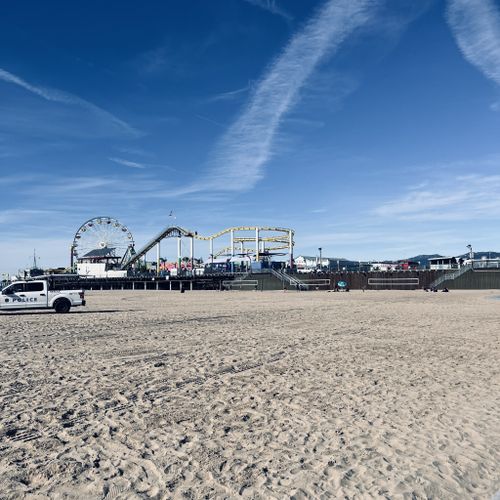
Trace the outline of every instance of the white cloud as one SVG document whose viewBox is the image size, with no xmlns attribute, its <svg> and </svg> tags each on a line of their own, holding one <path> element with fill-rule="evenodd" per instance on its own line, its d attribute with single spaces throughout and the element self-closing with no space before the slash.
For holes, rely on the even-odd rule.
<svg viewBox="0 0 500 500">
<path fill-rule="evenodd" d="M 139 136 L 143 134 L 109 112 L 92 103 L 85 100 L 79 97 L 63 91 L 36 86 L 31 84 L 19 77 L 5 70 L 0 68 L 0 80 L 17 85 L 32 93 L 41 97 L 45 100 L 70 105 L 75 105 L 92 112 L 101 118 L 106 120 L 112 124 L 123 133 L 133 136 Z"/>
<path fill-rule="evenodd" d="M 235 90 L 230 91 L 222 92 L 213 96 L 208 99 L 208 102 L 226 101 L 233 100 L 239 97 L 247 92 L 251 87 L 250 83 L 245 86 Z"/>
<path fill-rule="evenodd" d="M 52 183 L 48 181 L 50 187 L 46 187 L 42 192 L 48 196 L 55 194 L 61 194 L 66 192 L 70 193 L 72 197 L 74 192 L 83 191 L 85 196 L 90 196 L 89 190 L 104 189 L 108 192 L 115 186 L 116 182 L 114 178 L 105 178 L 94 176 L 96 177 L 77 177 L 71 178 L 69 182 L 67 179 L 61 180 L 54 180 Z M 37 191 L 41 191 L 38 188 Z"/>
<path fill-rule="evenodd" d="M 457 43 L 463 55 L 471 64 L 475 66 L 487 77 L 500 85 L 500 13 L 493 0 L 448 0 L 447 19 Z"/>
<path fill-rule="evenodd" d="M 145 165 L 141 163 L 123 159 L 114 157 L 108 157 L 109 160 L 118 164 L 132 168 L 143 169 L 147 167 Z"/>
<path fill-rule="evenodd" d="M 129 154 L 149 158 L 151 158 L 155 156 L 152 152 L 141 149 L 140 148 L 122 147 L 117 149 L 122 153 Z"/>
<path fill-rule="evenodd" d="M 218 126 L 224 128 L 226 128 L 226 125 L 213 119 L 199 114 L 198 114 L 193 115 L 197 118 L 207 122 Z"/>
<path fill-rule="evenodd" d="M 480 175 L 474 174 L 462 176 L 448 176 L 440 182 L 433 182 L 434 188 L 428 188 L 424 190 L 411 189 L 403 196 L 387 202 L 376 208 L 372 213 L 379 217 L 413 221 L 458 221 L 495 218 L 500 217 L 500 175 Z"/>
<path fill-rule="evenodd" d="M 143 72 L 151 74 L 157 73 L 165 68 L 169 60 L 169 53 L 167 47 L 162 46 L 155 49 L 150 50 L 141 55 L 139 59 L 140 65 Z"/>
<path fill-rule="evenodd" d="M 0 186 L 21 184 L 19 185 L 30 185 L 34 181 L 38 180 L 38 176 L 32 175 L 19 175 L 17 174 L 8 176 L 3 174 L 0 178 Z M 11 173 L 15 169 L 10 169 Z"/>
<path fill-rule="evenodd" d="M 21 223 L 25 223 L 29 221 L 34 217 L 39 216 L 45 216 L 58 214 L 62 213 L 56 210 L 25 209 L 7 209 L 5 210 L 0 210 L 0 225 L 5 224 L 13 225 Z"/>
<path fill-rule="evenodd" d="M 66 212 L 75 208 L 79 211 L 82 203 L 86 206 L 106 206 L 108 210 L 122 209 L 124 198 L 129 202 L 141 202 L 155 198 L 167 199 L 180 197 L 193 192 L 185 189 L 172 187 L 171 177 L 163 178 L 147 173 L 151 170 L 134 169 L 130 175 L 82 176 L 68 179 L 48 174 L 39 176 L 35 187 L 32 182 L 17 182 L 16 191 L 19 197 L 25 199 L 36 199 L 37 206 L 48 206 L 56 202 L 58 207 Z M 170 167 L 163 165 L 156 165 L 163 170 L 174 171 Z"/>
<path fill-rule="evenodd" d="M 289 22 L 293 20 L 293 17 L 286 11 L 277 5 L 276 0 L 244 0 L 251 4 L 281 17 Z"/>
<path fill-rule="evenodd" d="M 132 168 L 139 169 L 153 168 L 165 170 L 172 172 L 176 172 L 177 170 L 169 165 L 165 164 L 151 163 L 142 162 L 127 160 L 122 158 L 114 157 L 109 157 L 108 160 L 121 165 Z"/>
<path fill-rule="evenodd" d="M 374 3 L 369 0 L 329 0 L 305 26 L 302 30 L 293 37 L 279 57 L 271 65 L 257 85 L 250 101 L 241 115 L 221 139 L 214 152 L 209 175 L 190 189 L 194 192 L 209 188 L 230 191 L 239 191 L 251 189 L 261 178 L 263 165 L 272 157 L 273 140 L 283 118 L 291 109 L 297 101 L 299 92 L 321 60 L 328 54 L 337 50 L 344 40 L 358 28 L 370 20 L 374 12 Z"/>
</svg>

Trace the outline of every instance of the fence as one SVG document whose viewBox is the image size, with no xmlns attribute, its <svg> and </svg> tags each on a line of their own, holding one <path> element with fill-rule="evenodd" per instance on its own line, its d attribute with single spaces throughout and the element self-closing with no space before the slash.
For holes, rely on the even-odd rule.
<svg viewBox="0 0 500 500">
<path fill-rule="evenodd" d="M 228 281 L 222 281 L 222 285 L 225 290 L 242 290 L 247 289 L 251 290 L 254 289 L 254 290 L 258 289 L 259 284 L 259 280 L 232 280 Z"/>
<path fill-rule="evenodd" d="M 385 287 L 383 288 L 392 287 L 409 287 L 418 288 L 420 281 L 418 277 L 405 277 L 377 278 L 372 278 L 368 278 L 368 286 L 379 287 Z"/>
<path fill-rule="evenodd" d="M 325 279 L 303 279 L 301 280 L 302 284 L 306 285 L 309 290 L 312 290 L 322 288 L 330 288 L 331 283 L 331 279 Z"/>
</svg>

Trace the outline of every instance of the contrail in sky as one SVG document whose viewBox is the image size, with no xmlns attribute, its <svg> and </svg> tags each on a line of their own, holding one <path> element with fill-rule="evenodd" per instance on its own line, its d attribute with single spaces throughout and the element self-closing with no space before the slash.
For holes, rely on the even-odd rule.
<svg viewBox="0 0 500 500">
<path fill-rule="evenodd" d="M 318 11 L 302 30 L 293 36 L 283 51 L 269 67 L 257 84 L 248 104 L 239 118 L 235 121 L 222 138 L 216 147 L 212 157 L 210 175 L 198 190 L 210 188 L 233 191 L 249 190 L 261 179 L 263 166 L 272 156 L 273 139 L 284 116 L 295 105 L 300 90 L 319 63 L 326 55 L 335 52 L 348 36 L 371 19 L 380 3 L 373 0 L 329 0 Z"/>
<path fill-rule="evenodd" d="M 500 85 L 500 12 L 493 1 L 489 0 L 449 0 L 447 14 L 448 23 L 462 53 L 469 63 L 475 66 L 487 77 Z"/>
<path fill-rule="evenodd" d="M 143 134 L 109 112 L 77 96 L 62 91 L 40 87 L 31 84 L 19 77 L 1 68 L 0 69 L 0 80 L 15 84 L 34 94 L 39 96 L 46 100 L 71 105 L 75 105 L 88 110 L 112 123 L 123 132 L 135 136 L 139 136 Z"/>
</svg>

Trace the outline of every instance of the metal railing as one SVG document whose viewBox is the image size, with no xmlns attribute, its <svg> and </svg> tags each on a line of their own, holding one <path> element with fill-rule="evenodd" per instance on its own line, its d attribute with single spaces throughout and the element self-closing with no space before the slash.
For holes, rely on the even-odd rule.
<svg viewBox="0 0 500 500">
<path fill-rule="evenodd" d="M 402 277 L 390 278 L 385 278 L 370 277 L 368 280 L 368 286 L 400 286 L 419 287 L 419 277 L 410 277 L 406 278 Z"/>
<path fill-rule="evenodd" d="M 302 283 L 310 288 L 310 287 L 314 288 L 325 287 L 330 288 L 331 283 L 331 279 L 325 278 L 319 278 L 315 279 L 308 279 L 302 280 Z"/>
<path fill-rule="evenodd" d="M 429 285 L 430 288 L 435 288 L 437 287 L 446 281 L 450 280 L 450 281 L 454 280 L 463 274 L 473 269 L 473 266 L 469 264 L 463 266 L 457 270 L 453 272 L 444 274 L 440 276 Z"/>
<path fill-rule="evenodd" d="M 258 280 L 231 280 L 229 281 L 224 281 L 222 282 L 222 286 L 227 290 L 236 289 L 240 289 L 248 288 L 257 290 L 259 284 Z"/>
<path fill-rule="evenodd" d="M 294 287 L 300 290 L 309 290 L 309 285 L 295 277 L 274 269 L 269 269 L 270 274 L 271 274 L 279 279 L 284 283 Z"/>
<path fill-rule="evenodd" d="M 500 269 L 500 259 L 479 259 L 473 261 L 472 266 L 474 270 L 489 270 Z"/>
</svg>

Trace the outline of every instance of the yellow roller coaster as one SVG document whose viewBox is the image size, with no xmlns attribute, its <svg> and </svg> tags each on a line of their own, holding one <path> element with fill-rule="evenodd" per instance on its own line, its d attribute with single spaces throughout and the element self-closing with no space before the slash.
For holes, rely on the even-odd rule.
<svg viewBox="0 0 500 500">
<path fill-rule="evenodd" d="M 190 258 L 194 259 L 194 240 L 209 241 L 209 257 L 213 259 L 225 255 L 229 257 L 246 256 L 258 262 L 263 258 L 270 258 L 276 255 L 289 255 L 290 261 L 293 261 L 294 230 L 287 228 L 263 226 L 240 226 L 228 228 L 208 236 L 201 235 L 196 232 L 177 226 L 169 226 L 122 263 L 122 269 L 130 268 L 151 250 L 157 246 L 157 268 L 159 268 L 160 252 L 160 242 L 167 238 L 178 238 L 178 260 L 181 260 L 181 238 L 190 238 Z M 214 251 L 214 241 L 226 235 L 230 235 L 230 244 Z"/>
</svg>

